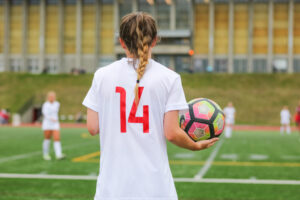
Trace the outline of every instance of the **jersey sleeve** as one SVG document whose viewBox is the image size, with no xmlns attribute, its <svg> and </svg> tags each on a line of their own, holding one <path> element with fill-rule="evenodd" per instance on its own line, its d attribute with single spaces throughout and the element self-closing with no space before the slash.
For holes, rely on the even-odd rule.
<svg viewBox="0 0 300 200">
<path fill-rule="evenodd" d="M 168 94 L 167 103 L 166 102 L 165 112 L 167 112 L 173 110 L 181 110 L 188 109 L 188 105 L 186 101 L 185 95 L 183 89 L 180 76 L 178 76 L 175 80 Z"/>
<path fill-rule="evenodd" d="M 97 112 L 99 112 L 99 99 L 97 93 L 97 87 L 96 76 L 94 76 L 91 88 L 89 90 L 82 104 L 86 107 L 93 110 Z"/>
</svg>

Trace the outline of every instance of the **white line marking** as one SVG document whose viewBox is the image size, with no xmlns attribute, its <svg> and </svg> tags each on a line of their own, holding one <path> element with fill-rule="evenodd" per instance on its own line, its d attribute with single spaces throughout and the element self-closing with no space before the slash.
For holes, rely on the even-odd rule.
<svg viewBox="0 0 300 200">
<path fill-rule="evenodd" d="M 2 158 L 0 158 L 0 164 L 4 163 L 5 162 L 12 161 L 16 160 L 23 159 L 34 156 L 38 155 L 42 155 L 42 150 L 38 151 L 32 152 L 29 153 L 16 155 Z M 90 142 L 86 142 L 86 143 L 79 144 L 73 145 L 75 144 L 67 146 L 62 149 L 71 149 L 76 148 L 80 146 L 84 146 L 85 145 L 90 144 Z"/>
<path fill-rule="evenodd" d="M 28 179 L 52 179 L 69 180 L 96 180 L 97 178 L 97 176 L 76 175 L 58 175 L 40 174 L 22 174 L 4 173 L 0 173 L 0 178 L 11 178 Z"/>
<path fill-rule="evenodd" d="M 0 160 L 0 164 L 6 162 L 15 160 L 22 159 L 37 155 L 42 155 L 42 152 L 40 151 L 36 151 L 34 152 L 29 153 L 25 154 L 23 154 L 7 157 L 1 158 Z"/>
<path fill-rule="evenodd" d="M 263 179 L 259 180 L 253 179 L 226 179 L 208 178 L 199 179 L 187 178 L 174 178 L 175 182 L 188 182 L 215 183 L 228 183 L 247 184 L 268 184 L 287 185 L 300 185 L 300 180 L 283 180 Z"/>
<path fill-rule="evenodd" d="M 252 160 L 265 160 L 269 158 L 269 156 L 268 155 L 258 154 L 250 154 L 249 159 Z"/>
<path fill-rule="evenodd" d="M 196 179 L 202 179 L 203 177 L 209 169 L 211 167 L 212 163 L 214 160 L 218 152 L 224 141 L 225 140 L 220 140 L 217 144 L 215 148 L 212 152 L 209 157 L 206 161 L 204 165 L 200 170 L 194 177 Z"/>
<path fill-rule="evenodd" d="M 300 158 L 300 156 L 294 155 L 285 155 L 281 156 L 282 159 L 291 160 L 299 160 Z"/>
<path fill-rule="evenodd" d="M 221 157 L 223 159 L 233 160 L 237 160 L 238 156 L 237 154 L 221 154 L 220 158 Z"/>
<path fill-rule="evenodd" d="M 226 183 L 247 184 L 267 184 L 288 185 L 300 185 L 300 180 L 285 180 L 263 179 L 259 180 L 255 179 L 229 179 L 207 178 L 200 179 L 188 178 L 174 178 L 175 183 L 176 182 L 184 182 L 205 183 Z M 88 176 L 84 175 L 61 175 L 33 174 L 20 174 L 4 173 L 0 173 L 0 178 L 7 178 L 28 179 L 50 179 L 71 180 L 97 180 L 97 176 L 93 175 Z"/>
<path fill-rule="evenodd" d="M 175 158 L 179 158 L 184 159 L 193 158 L 196 156 L 192 153 L 178 153 L 174 155 Z"/>
</svg>

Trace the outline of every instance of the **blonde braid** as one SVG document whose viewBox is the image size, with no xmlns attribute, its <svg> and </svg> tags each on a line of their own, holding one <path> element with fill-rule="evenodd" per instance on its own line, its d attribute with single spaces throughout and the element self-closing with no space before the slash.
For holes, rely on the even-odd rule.
<svg viewBox="0 0 300 200">
<path fill-rule="evenodd" d="M 143 36 L 143 34 L 141 30 L 139 28 L 139 21 L 137 17 L 137 22 L 136 31 L 138 38 L 137 44 L 138 50 L 139 61 L 139 65 L 137 69 L 137 80 L 135 88 L 135 101 L 137 105 L 139 102 L 139 82 L 143 76 L 147 65 L 148 63 L 149 46 L 149 42 L 151 42 L 151 40 L 150 36 Z"/>
<path fill-rule="evenodd" d="M 133 65 L 135 65 L 135 59 L 139 59 L 139 64 L 136 70 L 137 74 L 137 79 L 135 89 L 135 101 L 137 105 L 139 102 L 139 83 L 145 73 L 146 67 L 148 63 L 148 59 L 150 47 L 155 40 L 156 42 L 157 32 L 157 28 L 155 20 L 148 14 L 141 12 L 137 13 L 131 13 L 123 17 L 121 21 L 120 28 L 120 38 L 124 41 L 126 46 L 130 53 L 134 56 L 134 60 Z"/>
</svg>

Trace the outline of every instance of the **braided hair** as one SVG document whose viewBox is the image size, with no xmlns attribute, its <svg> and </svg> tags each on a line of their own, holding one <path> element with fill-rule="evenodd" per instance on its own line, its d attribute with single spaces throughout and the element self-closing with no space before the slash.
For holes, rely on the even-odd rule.
<svg viewBox="0 0 300 200">
<path fill-rule="evenodd" d="M 143 76 L 145 72 L 146 67 L 148 63 L 149 48 L 157 36 L 157 26 L 155 20 L 148 14 L 141 12 L 136 13 L 132 13 L 124 16 L 121 21 L 120 28 L 120 38 L 124 41 L 126 46 L 128 50 L 134 57 L 134 58 L 139 59 L 139 64 L 136 70 L 137 74 L 137 80 L 135 88 L 135 101 L 137 105 L 139 101 L 139 83 Z"/>
</svg>

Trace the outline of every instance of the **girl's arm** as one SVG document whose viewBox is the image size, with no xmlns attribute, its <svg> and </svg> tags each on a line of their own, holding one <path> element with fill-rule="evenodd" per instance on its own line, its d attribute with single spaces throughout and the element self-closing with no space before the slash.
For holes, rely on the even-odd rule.
<svg viewBox="0 0 300 200">
<path fill-rule="evenodd" d="M 49 113 L 49 108 L 47 108 L 47 104 L 43 104 L 42 109 L 43 118 L 47 120 L 53 121 L 53 119 Z"/>
<path fill-rule="evenodd" d="M 217 141 L 218 141 L 218 138 L 212 138 L 212 139 L 195 142 L 179 127 L 178 118 L 178 111 L 170 111 L 166 113 L 165 112 L 164 121 L 164 128 L 165 136 L 167 140 L 180 147 L 187 149 L 196 151 L 197 150 L 202 150 L 207 148 L 211 146 Z"/>
<path fill-rule="evenodd" d="M 94 135 L 99 134 L 99 123 L 98 112 L 97 112 L 93 110 L 88 108 L 87 111 L 87 126 L 88 130 L 90 133 L 90 134 L 94 136 Z"/>
</svg>

